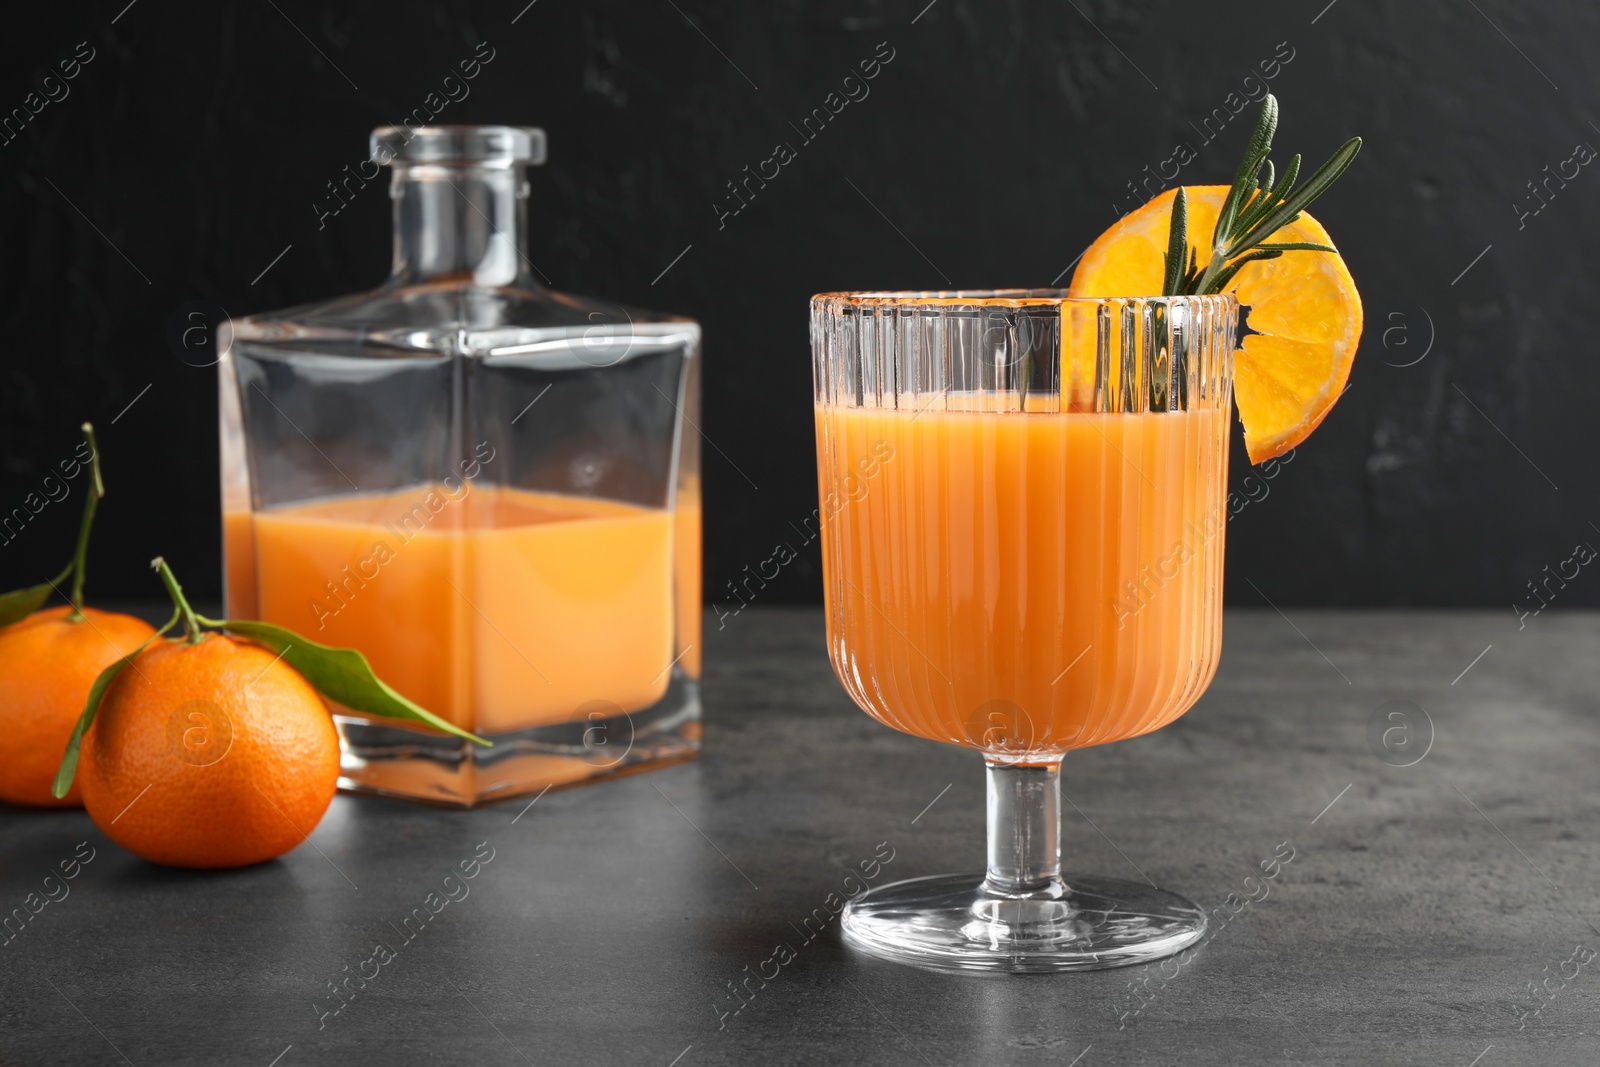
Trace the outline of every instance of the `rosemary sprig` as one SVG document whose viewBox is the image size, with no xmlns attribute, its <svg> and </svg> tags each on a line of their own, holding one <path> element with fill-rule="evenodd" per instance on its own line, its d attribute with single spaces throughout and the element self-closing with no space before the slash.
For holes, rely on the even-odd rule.
<svg viewBox="0 0 1600 1067">
<path fill-rule="evenodd" d="M 1165 263 L 1163 295 L 1192 295 L 1221 293 L 1247 263 L 1275 258 L 1294 250 L 1337 252 L 1332 246 L 1309 242 L 1267 242 L 1274 233 L 1298 219 L 1301 212 L 1327 190 L 1349 166 L 1363 144 L 1358 136 L 1347 141 L 1297 189 L 1302 157 L 1294 154 L 1280 179 L 1269 157 L 1278 121 L 1278 105 L 1274 95 L 1267 94 L 1242 161 L 1219 214 L 1206 266 L 1197 269 L 1198 251 L 1187 243 L 1187 199 L 1181 186 L 1174 197 Z"/>
</svg>

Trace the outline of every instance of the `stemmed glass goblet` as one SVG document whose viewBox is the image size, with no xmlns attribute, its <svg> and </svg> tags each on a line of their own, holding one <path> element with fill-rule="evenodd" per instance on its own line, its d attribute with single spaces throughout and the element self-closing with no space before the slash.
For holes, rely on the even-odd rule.
<svg viewBox="0 0 1600 1067">
<path fill-rule="evenodd" d="M 941 969 L 1020 972 L 1092 969 L 1144 962 L 1179 951 L 1203 935 L 1205 914 L 1182 897 L 1144 884 L 1060 872 L 1060 765 L 1066 751 L 1141 735 L 1171 722 L 1195 703 L 1215 671 L 1220 646 L 1224 511 L 1237 302 L 1233 296 L 1075 299 L 1056 289 L 975 292 L 833 293 L 812 298 L 811 321 L 828 648 L 835 671 L 852 698 L 872 717 L 903 732 L 981 751 L 987 767 L 987 871 L 926 877 L 876 887 L 848 904 L 841 922 L 849 940 L 877 956 Z"/>
</svg>

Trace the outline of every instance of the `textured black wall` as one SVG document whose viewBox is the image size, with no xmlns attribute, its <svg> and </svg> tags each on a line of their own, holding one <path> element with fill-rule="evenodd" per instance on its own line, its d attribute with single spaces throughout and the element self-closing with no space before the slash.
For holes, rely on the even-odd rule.
<svg viewBox="0 0 1600 1067">
<path fill-rule="evenodd" d="M 1179 0 L 835 0 L 734 3 L 699 0 L 306 3 L 302 0 L 231 0 L 203 5 L 98 0 L 11 11 L 0 51 L 0 110 L 44 106 L 0 148 L 4 338 L 0 353 L 0 511 L 17 506 L 72 449 L 85 416 L 102 427 L 110 487 L 94 555 L 91 591 L 105 598 L 158 594 L 143 563 L 162 551 L 201 595 L 216 593 L 220 566 L 214 371 L 186 366 L 167 345 L 170 323 L 189 301 L 208 300 L 238 315 L 371 287 L 383 278 L 389 253 L 386 187 L 374 183 L 333 216 L 325 184 L 364 156 L 367 131 L 443 95 L 443 79 L 486 42 L 494 57 L 438 121 L 540 124 L 550 133 L 551 165 L 533 172 L 532 259 L 558 288 L 693 314 L 705 325 L 706 590 L 711 599 L 815 506 L 805 307 L 810 293 L 831 288 L 1049 285 L 1101 229 L 1134 204 L 1129 191 L 1186 142 L 1199 153 L 1179 181 L 1224 182 L 1238 156 L 1253 107 L 1208 146 L 1196 127 L 1267 73 L 1285 111 L 1278 147 L 1321 159 L 1352 132 L 1367 138 L 1358 163 L 1318 208 L 1365 293 L 1368 325 L 1348 394 L 1290 465 L 1255 483 L 1229 531 L 1229 599 L 1284 604 L 1510 604 L 1585 538 L 1600 546 L 1591 412 L 1600 380 L 1591 326 L 1600 174 L 1586 166 L 1535 201 L 1529 186 L 1599 139 L 1596 5 L 1452 0 L 1355 0 L 1196 4 Z M 740 213 L 720 218 L 727 182 L 765 158 L 864 59 L 893 54 L 869 86 Z M 76 489 L 0 548 L 0 587 L 36 580 L 62 563 L 81 500 Z M 774 601 L 816 599 L 820 588 L 813 546 L 762 594 Z M 1600 603 L 1600 577 L 1581 576 L 1559 592 L 1561 603 Z M 1235 491 L 1248 473 L 1236 447 Z"/>
</svg>

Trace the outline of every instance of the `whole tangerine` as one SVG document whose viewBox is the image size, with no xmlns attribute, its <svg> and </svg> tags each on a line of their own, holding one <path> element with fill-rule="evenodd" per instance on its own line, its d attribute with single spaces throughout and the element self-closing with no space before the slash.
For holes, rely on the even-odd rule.
<svg viewBox="0 0 1600 1067">
<path fill-rule="evenodd" d="M 243 866 L 271 859 L 297 846 L 316 827 L 335 794 L 340 764 L 339 743 L 330 714 L 320 695 L 300 674 L 258 644 L 218 633 L 206 633 L 195 642 L 184 638 L 161 640 L 144 649 L 112 682 L 84 739 L 77 771 L 85 808 L 96 825 L 117 844 L 150 861 L 175 867 L 220 868 Z"/>
<path fill-rule="evenodd" d="M 86 608 L 75 622 L 70 618 L 72 607 L 64 606 L 38 611 L 0 630 L 0 799 L 9 804 L 73 808 L 83 804 L 76 784 L 59 800 L 51 792 L 51 783 L 94 680 L 110 664 L 133 651 L 154 633 L 152 626 L 132 616 Z"/>
</svg>

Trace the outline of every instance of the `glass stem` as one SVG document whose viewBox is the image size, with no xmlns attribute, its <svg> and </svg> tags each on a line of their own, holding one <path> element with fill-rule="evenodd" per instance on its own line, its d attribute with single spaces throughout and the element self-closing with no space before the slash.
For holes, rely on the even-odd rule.
<svg viewBox="0 0 1600 1067">
<path fill-rule="evenodd" d="M 1059 797 L 1060 760 L 1043 765 L 1019 765 L 987 761 L 987 874 L 982 888 L 986 895 L 1011 899 L 1058 899 L 1067 893 L 1060 874 Z"/>
</svg>

